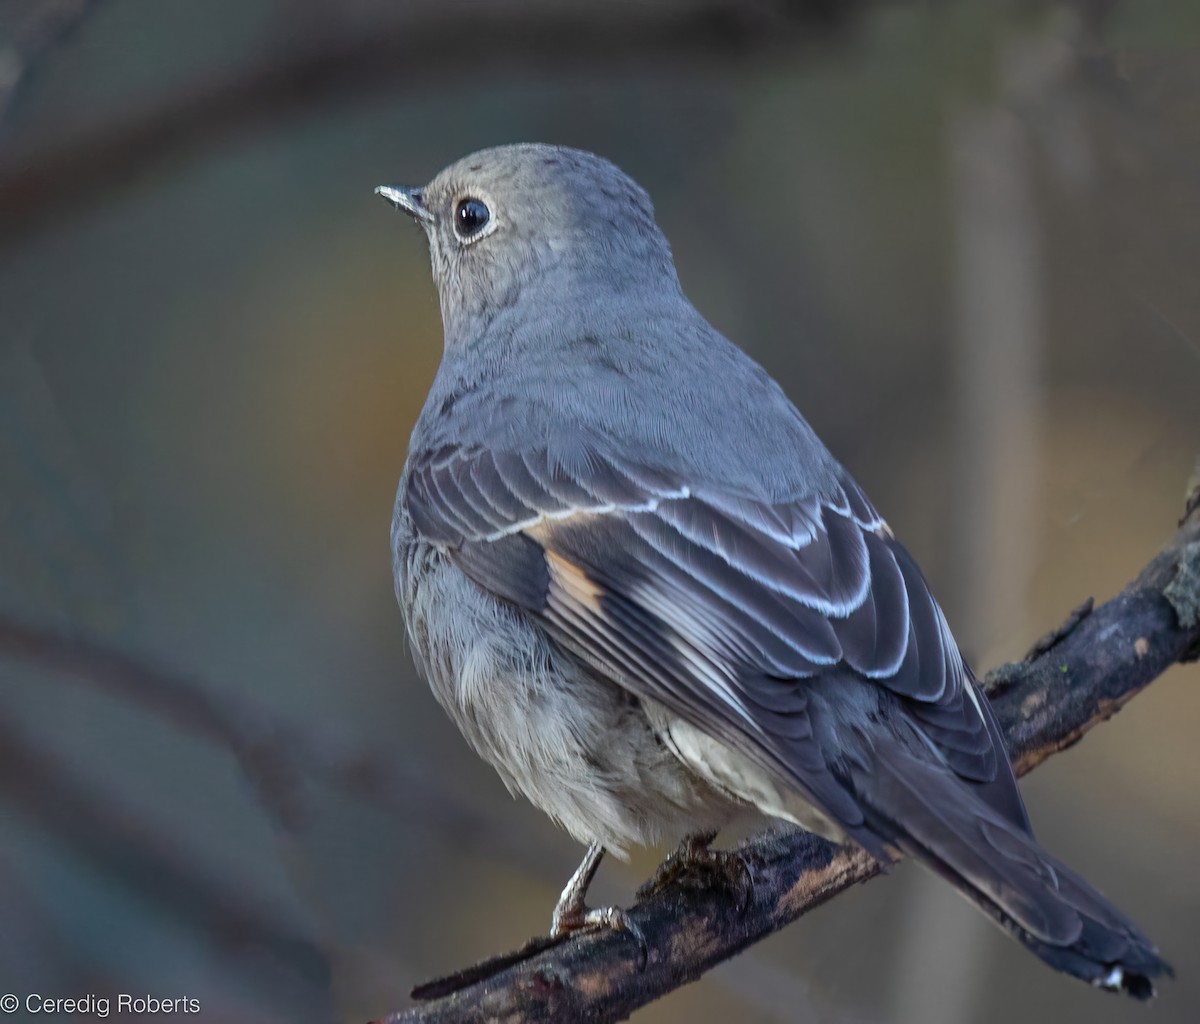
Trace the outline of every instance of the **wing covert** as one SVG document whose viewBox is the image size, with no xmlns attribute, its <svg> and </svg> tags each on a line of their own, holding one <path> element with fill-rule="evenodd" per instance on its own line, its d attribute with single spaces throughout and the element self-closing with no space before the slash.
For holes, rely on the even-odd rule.
<svg viewBox="0 0 1200 1024">
<path fill-rule="evenodd" d="M 938 756 L 966 778 L 986 784 L 996 776 L 996 738 L 985 711 L 975 703 L 956 644 L 922 576 L 856 484 L 845 475 L 829 493 L 777 505 L 723 493 L 580 447 L 566 458 L 548 453 L 439 450 L 414 461 L 403 494 L 419 533 L 447 550 L 453 561 L 479 585 L 537 617 L 563 645 L 636 694 L 655 699 L 701 728 L 716 728 L 766 767 L 783 772 L 850 830 L 862 822 L 862 813 L 845 789 L 830 776 L 808 719 L 805 680 L 846 668 L 896 693 Z"/>
</svg>

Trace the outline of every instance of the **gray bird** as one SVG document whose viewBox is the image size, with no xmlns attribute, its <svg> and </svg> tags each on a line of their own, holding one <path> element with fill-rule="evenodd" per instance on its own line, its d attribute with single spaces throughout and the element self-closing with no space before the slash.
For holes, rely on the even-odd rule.
<svg viewBox="0 0 1200 1024">
<path fill-rule="evenodd" d="M 381 187 L 376 191 L 415 219 L 427 235 L 446 337 L 443 359 L 411 438 L 390 529 L 396 587 L 416 660 L 441 706 L 512 792 L 523 794 L 590 849 L 553 911 L 553 934 L 596 924 L 629 927 L 620 909 L 588 910 L 583 897 L 604 852 L 686 836 L 685 855 L 702 858 L 717 830 L 748 807 L 840 842 L 855 841 L 885 863 L 902 851 L 950 882 L 1051 966 L 1103 987 L 1148 998 L 1154 977 L 1171 969 L 1129 919 L 1036 843 L 995 719 L 914 561 L 860 489 L 765 370 L 710 326 L 684 295 L 648 195 L 614 165 L 590 153 L 542 145 L 513 145 L 477 152 L 442 171 L 424 188 Z"/>
</svg>

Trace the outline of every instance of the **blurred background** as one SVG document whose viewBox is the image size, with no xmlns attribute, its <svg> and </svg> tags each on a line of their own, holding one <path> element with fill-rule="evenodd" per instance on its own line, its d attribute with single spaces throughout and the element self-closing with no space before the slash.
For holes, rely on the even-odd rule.
<svg viewBox="0 0 1200 1024">
<path fill-rule="evenodd" d="M 387 525 L 408 436 L 440 355 L 441 329 L 421 234 L 371 193 L 378 182 L 423 184 L 446 163 L 487 144 L 532 140 L 578 145 L 609 156 L 651 191 L 687 290 L 705 314 L 774 373 L 925 566 L 968 655 L 981 671 L 1017 656 L 1084 598 L 1116 592 L 1172 534 L 1200 442 L 1200 13 L 1194 0 L 894 3 L 672 0 L 597 3 L 440 0 L 0 0 L 0 991 L 67 996 L 124 992 L 200 999 L 206 1021 L 361 1022 L 406 1005 L 411 985 L 545 932 L 555 897 L 583 851 L 527 804 L 514 802 L 443 717 L 410 663 L 390 576 Z M 1141 1022 L 1144 1009 L 1051 973 L 940 884 L 906 865 L 846 895 L 634 1018 L 640 1022 Z M 1200 666 L 1173 669 L 1113 720 L 1023 785 L 1041 839 L 1145 925 L 1180 971 L 1152 1011 L 1157 1024 L 1199 1019 Z M 603 867 L 593 900 L 626 903 L 663 851 Z"/>
</svg>

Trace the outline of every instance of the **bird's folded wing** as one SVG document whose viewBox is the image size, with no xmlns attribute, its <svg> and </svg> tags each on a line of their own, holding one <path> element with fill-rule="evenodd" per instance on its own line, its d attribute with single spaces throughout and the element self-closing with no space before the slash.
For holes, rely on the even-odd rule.
<svg viewBox="0 0 1200 1024">
<path fill-rule="evenodd" d="M 807 679 L 846 669 L 895 693 L 935 755 L 966 779 L 987 784 L 997 777 L 997 732 L 967 678 L 956 644 L 920 573 L 854 482 L 846 476 L 829 493 L 780 504 L 750 500 L 583 448 L 571 453 L 444 448 L 414 459 L 405 498 L 419 534 L 446 549 L 455 563 L 482 588 L 536 616 L 563 645 L 638 696 L 652 698 L 787 779 L 854 835 L 863 822 L 862 809 L 833 776 L 809 722 Z"/>
</svg>

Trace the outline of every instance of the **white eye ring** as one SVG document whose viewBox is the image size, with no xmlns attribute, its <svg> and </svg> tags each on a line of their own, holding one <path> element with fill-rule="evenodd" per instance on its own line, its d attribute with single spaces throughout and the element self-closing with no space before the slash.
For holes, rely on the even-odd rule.
<svg viewBox="0 0 1200 1024">
<path fill-rule="evenodd" d="M 488 202 L 474 193 L 469 193 L 460 197 L 454 202 L 452 210 L 452 221 L 456 237 L 462 244 L 472 244 L 491 233 L 495 229 L 496 221 Z"/>
</svg>

